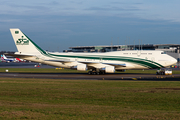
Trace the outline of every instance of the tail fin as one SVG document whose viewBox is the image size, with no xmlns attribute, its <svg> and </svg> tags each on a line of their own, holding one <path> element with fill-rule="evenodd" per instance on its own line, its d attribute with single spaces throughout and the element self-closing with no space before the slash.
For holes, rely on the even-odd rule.
<svg viewBox="0 0 180 120">
<path fill-rule="evenodd" d="M 27 55 L 27 53 L 32 54 L 42 54 L 46 52 L 44 51 L 29 38 L 23 33 L 22 33 L 20 29 L 10 29 L 12 35 L 16 46 L 18 50 L 18 52 L 22 54 L 22 53 L 26 53 Z"/>
<path fill-rule="evenodd" d="M 17 58 L 16 59 L 17 61 L 22 62 L 21 59 Z"/>
<path fill-rule="evenodd" d="M 3 54 L 2 56 L 1 54 L 1 58 L 4 60 Z"/>
<path fill-rule="evenodd" d="M 3 59 L 7 59 L 7 58 L 3 53 Z"/>
</svg>

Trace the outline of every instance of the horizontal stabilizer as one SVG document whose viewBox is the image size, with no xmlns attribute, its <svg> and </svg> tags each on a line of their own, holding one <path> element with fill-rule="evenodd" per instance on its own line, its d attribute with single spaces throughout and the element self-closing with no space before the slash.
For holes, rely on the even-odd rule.
<svg viewBox="0 0 180 120">
<path fill-rule="evenodd" d="M 15 54 L 5 53 L 5 55 L 7 55 L 19 58 L 29 57 L 33 57 L 33 55 L 27 55 L 19 54 Z"/>
</svg>

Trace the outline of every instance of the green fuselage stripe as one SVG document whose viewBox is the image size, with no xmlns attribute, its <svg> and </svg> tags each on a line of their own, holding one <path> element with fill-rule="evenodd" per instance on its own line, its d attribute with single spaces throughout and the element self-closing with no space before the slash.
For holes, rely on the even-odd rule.
<svg viewBox="0 0 180 120">
<path fill-rule="evenodd" d="M 148 60 L 144 59 L 130 57 L 116 56 L 81 56 L 65 55 L 59 55 L 48 53 L 49 54 L 45 54 L 49 57 L 55 57 L 59 58 L 57 57 L 73 58 L 77 58 L 88 59 L 103 60 L 108 60 L 117 61 L 121 61 L 133 63 L 141 65 L 146 67 L 154 69 L 152 68 L 158 68 L 163 67 L 163 66 L 153 61 Z"/>
<path fill-rule="evenodd" d="M 131 57 L 117 56 L 105 56 L 101 55 L 85 56 L 75 55 L 77 56 L 71 55 L 59 55 L 46 52 L 43 50 L 37 45 L 29 38 L 26 36 L 32 43 L 42 55 L 49 57 L 58 59 L 69 58 L 78 58 L 87 59 L 102 60 L 106 60 L 119 61 L 128 62 L 141 65 L 145 67 L 153 69 L 158 68 L 165 67 L 160 64 L 156 62 L 150 60 L 138 58 Z"/>
</svg>

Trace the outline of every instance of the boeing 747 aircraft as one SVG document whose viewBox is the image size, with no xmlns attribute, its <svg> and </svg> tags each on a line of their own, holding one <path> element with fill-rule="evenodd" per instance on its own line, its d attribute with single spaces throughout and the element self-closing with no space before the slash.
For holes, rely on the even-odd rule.
<svg viewBox="0 0 180 120">
<path fill-rule="evenodd" d="M 148 50 L 135 50 L 121 51 L 117 51 L 101 53 L 68 53 L 48 52 L 43 50 L 28 37 L 18 29 L 10 29 L 12 35 L 16 46 L 18 50 L 19 51 L 13 54 L 7 54 L 9 55 L 23 59 L 35 62 L 49 65 L 59 67 L 74 69 L 78 70 L 83 71 L 89 70 L 88 74 L 96 74 L 113 73 L 117 71 L 128 69 L 157 69 L 166 67 L 174 64 L 178 61 L 176 59 L 166 54 L 162 51 Z"/>
</svg>

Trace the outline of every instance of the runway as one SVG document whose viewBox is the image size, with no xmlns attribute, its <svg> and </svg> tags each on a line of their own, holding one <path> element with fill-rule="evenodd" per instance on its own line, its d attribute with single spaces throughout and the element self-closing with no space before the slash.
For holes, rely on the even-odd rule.
<svg viewBox="0 0 180 120">
<path fill-rule="evenodd" d="M 11 63 L 4 62 L 0 62 L 0 68 L 34 68 L 35 65 L 40 65 L 38 63 L 30 62 L 9 62 Z M 44 65 L 41 65 L 41 68 L 54 68 L 56 67 L 46 65 L 42 64 Z"/>
<path fill-rule="evenodd" d="M 80 80 L 142 80 L 159 81 L 180 81 L 180 74 L 168 75 L 159 75 L 153 74 L 135 73 L 119 73 L 100 75 L 89 75 L 86 73 L 21 73 L 1 72 L 0 75 L 0 77 L 17 78 L 33 78 L 50 79 L 63 79 Z M 0 63 L 0 67 L 3 68 L 34 68 L 34 65 L 38 64 L 36 63 Z M 42 65 L 41 68 L 56 68 L 51 66 L 46 65 Z"/>
<path fill-rule="evenodd" d="M 53 79 L 62 79 L 79 80 L 142 80 L 159 81 L 180 81 L 180 75 L 162 75 L 144 74 L 136 74 L 126 73 L 114 74 L 96 75 L 89 75 L 86 73 L 0 73 L 0 77 L 17 78 L 30 78 Z"/>
</svg>

